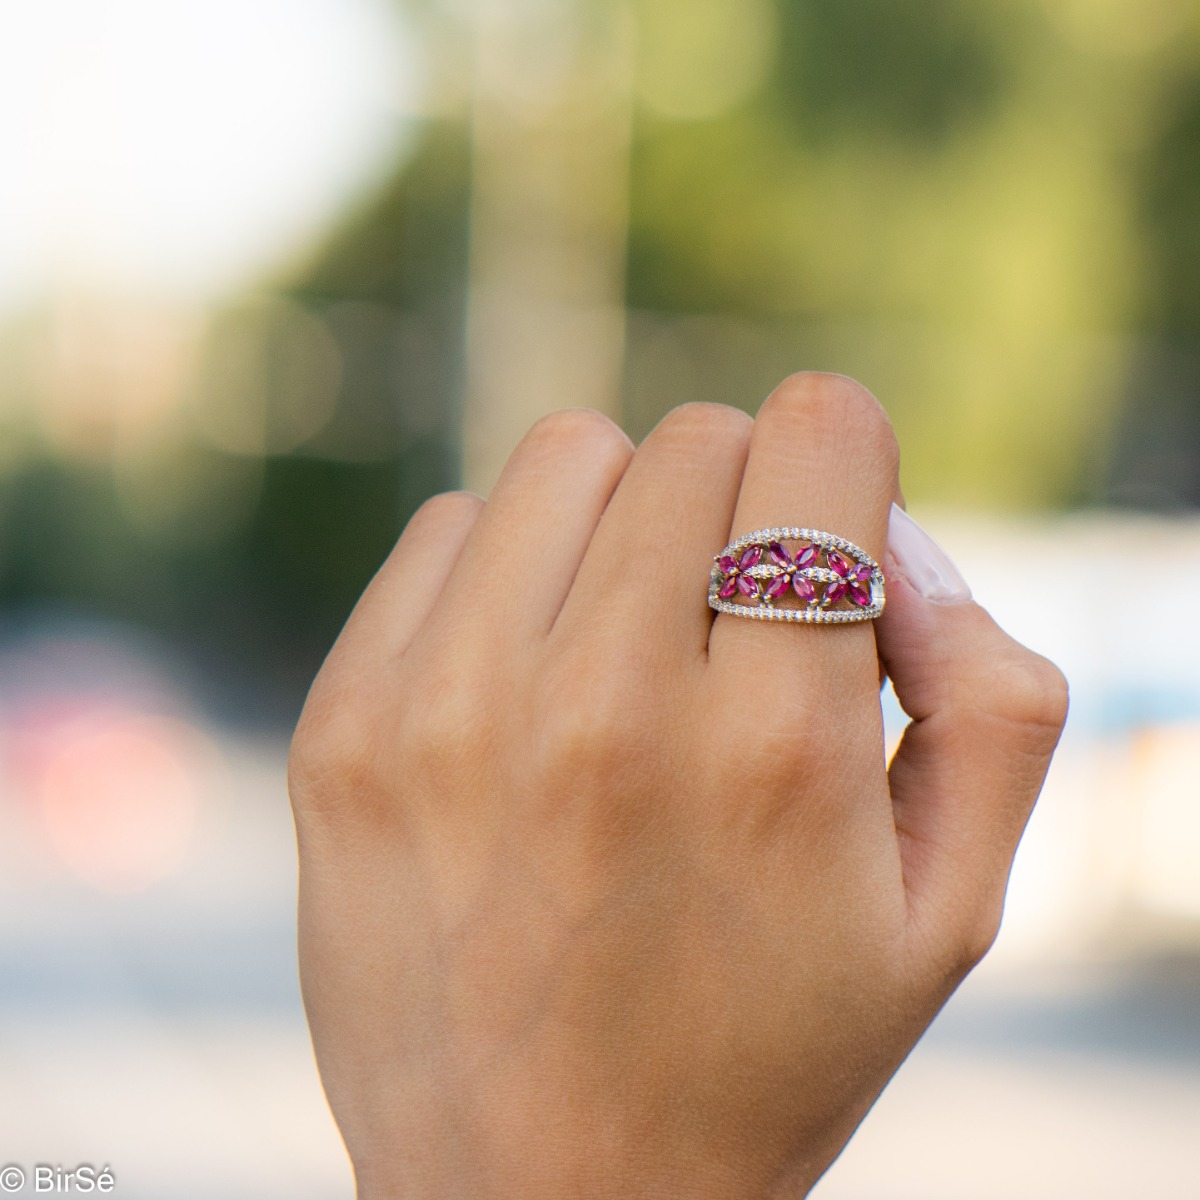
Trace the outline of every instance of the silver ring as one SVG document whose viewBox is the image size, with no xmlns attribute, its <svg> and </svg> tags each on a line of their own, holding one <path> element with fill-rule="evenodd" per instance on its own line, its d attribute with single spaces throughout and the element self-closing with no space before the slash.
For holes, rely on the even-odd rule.
<svg viewBox="0 0 1200 1200">
<path fill-rule="evenodd" d="M 708 605 L 718 612 L 745 618 L 812 623 L 845 623 L 871 620 L 881 615 L 885 602 L 885 580 L 880 566 L 860 547 L 829 532 L 797 527 L 777 527 L 759 530 L 737 539 L 714 557 L 708 592 Z M 791 551 L 784 543 L 799 543 Z"/>
</svg>

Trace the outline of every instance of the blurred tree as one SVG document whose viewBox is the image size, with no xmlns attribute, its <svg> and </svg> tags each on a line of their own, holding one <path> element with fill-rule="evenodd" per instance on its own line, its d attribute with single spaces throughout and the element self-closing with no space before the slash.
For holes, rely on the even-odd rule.
<svg viewBox="0 0 1200 1200">
<path fill-rule="evenodd" d="M 1121 418 L 1109 447 L 1106 496 L 1119 503 L 1169 509 L 1200 506 L 1200 18 L 1193 9 L 1191 29 L 1180 30 L 1170 41 L 1168 60 L 1157 82 L 1158 101 L 1151 136 L 1135 168 L 1142 235 L 1146 245 L 1139 346 L 1129 365 Z"/>
<path fill-rule="evenodd" d="M 799 139 L 830 146 L 864 132 L 917 154 L 940 146 L 962 129 L 972 129 L 994 114 L 1014 85 L 1014 63 L 1009 59 L 1006 32 L 997 27 L 995 12 L 986 5 L 965 6 L 950 0 L 796 0 L 779 5 L 778 71 L 773 85 L 781 108 Z"/>
<path fill-rule="evenodd" d="M 465 141 L 461 127 L 430 122 L 417 153 L 335 233 L 291 287 L 293 306 L 233 304 L 211 322 L 185 415 L 185 434 L 136 466 L 35 456 L 0 477 L 0 607 L 14 613 L 62 606 L 134 622 L 169 636 L 207 665 L 238 675 L 257 699 L 260 719 L 288 721 L 353 604 L 419 502 L 456 482 L 467 197 Z M 312 434 L 283 452 L 273 452 L 270 423 L 277 404 L 291 402 L 325 360 L 312 357 L 317 335 L 336 365 L 329 415 Z M 256 434 L 247 407 L 257 404 L 267 425 Z M 293 338 L 285 321 L 307 313 Z M 231 420 L 214 427 L 214 411 L 227 413 Z"/>
<path fill-rule="evenodd" d="M 237 298 L 209 323 L 187 399 L 163 443 L 136 449 L 84 422 L 81 453 L 52 444 L 18 414 L 53 400 L 36 369 L 0 370 L 13 402 L 0 407 L 0 605 L 9 610 L 63 603 L 138 620 L 269 679 L 289 714 L 343 618 L 417 503 L 460 478 L 464 397 L 492 361 L 504 363 L 503 395 L 618 407 L 609 376 L 624 352 L 623 422 L 639 437 L 672 405 L 700 398 L 753 407 L 790 370 L 821 367 L 859 376 L 887 402 L 905 448 L 905 489 L 912 498 L 1007 508 L 1073 504 L 1100 497 L 1161 506 L 1200 501 L 1200 9 L 1181 0 L 665 0 L 520 0 L 539 41 L 480 64 L 483 0 L 397 0 L 419 14 L 430 61 L 429 109 L 415 152 L 339 223 L 308 263 L 255 298 Z M 479 419 L 477 448 L 496 457 L 516 434 Z M 473 358 L 486 312 L 497 314 L 488 356 Z M 594 361 L 572 351 L 571 329 L 605 353 Z M 85 418 L 94 380 L 76 370 Z M 491 81 L 481 108 L 477 75 L 485 64 Z"/>
<path fill-rule="evenodd" d="M 755 406 L 780 370 L 814 366 L 858 375 L 887 401 L 905 448 L 905 485 L 916 498 L 1012 507 L 1072 503 L 1096 494 L 1128 350 L 1119 340 L 1137 303 L 1141 246 L 1127 155 L 1143 132 L 1145 83 L 1166 50 L 1159 43 L 1135 60 L 1097 57 L 1088 11 L 1068 22 L 1057 6 L 1038 0 L 959 6 L 935 0 L 774 0 L 748 26 L 774 29 L 772 69 L 753 87 L 700 119 L 669 119 L 652 103 L 639 109 L 634 151 L 629 280 L 631 306 L 627 414 L 640 433 L 671 405 L 695 396 Z M 658 70 L 651 45 L 639 61 L 639 84 Z M 739 57 L 734 30 L 722 45 L 731 61 Z M 643 0 L 636 10 L 660 10 L 669 0 Z"/>
</svg>

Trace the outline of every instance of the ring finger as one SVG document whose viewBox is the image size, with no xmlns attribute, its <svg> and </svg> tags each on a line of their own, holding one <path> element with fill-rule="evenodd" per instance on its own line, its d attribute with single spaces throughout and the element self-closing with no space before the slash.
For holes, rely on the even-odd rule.
<svg viewBox="0 0 1200 1200">
<path fill-rule="evenodd" d="M 810 373 L 790 377 L 767 399 L 757 417 L 731 529 L 730 540 L 765 527 L 796 526 L 820 529 L 851 541 L 878 561 L 883 557 L 889 508 L 898 486 L 898 452 L 889 421 L 875 399 L 860 385 L 842 376 Z M 852 704 L 878 689 L 878 665 L 870 622 L 835 625 L 763 623 L 719 613 L 709 636 L 709 656 L 715 669 L 803 672 L 806 687 Z"/>
</svg>

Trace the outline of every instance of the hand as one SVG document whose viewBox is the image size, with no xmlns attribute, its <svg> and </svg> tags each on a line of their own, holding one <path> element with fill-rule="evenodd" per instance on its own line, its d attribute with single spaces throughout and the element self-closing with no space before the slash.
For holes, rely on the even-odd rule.
<svg viewBox="0 0 1200 1200">
<path fill-rule="evenodd" d="M 605 417 L 578 410 L 543 419 L 516 449 L 488 503 L 466 493 L 437 496 L 419 511 L 365 594 L 314 685 L 293 744 L 290 779 L 300 847 L 300 955 L 304 996 L 324 1084 L 365 1197 L 801 1197 L 825 1170 L 945 999 L 994 939 L 1012 857 L 1065 718 L 1066 688 L 1056 669 L 1000 632 L 917 528 L 899 516 L 894 557 L 882 560 L 897 482 L 897 448 L 886 416 L 866 391 L 842 377 L 803 374 L 783 383 L 754 420 L 730 408 L 688 405 L 671 413 L 637 450 Z M 885 563 L 889 601 L 880 622 L 835 626 L 777 625 L 713 615 L 704 602 L 711 557 L 734 536 L 768 525 L 793 523 L 837 532 Z M 887 771 L 878 687 L 882 663 L 913 722 Z"/>
</svg>

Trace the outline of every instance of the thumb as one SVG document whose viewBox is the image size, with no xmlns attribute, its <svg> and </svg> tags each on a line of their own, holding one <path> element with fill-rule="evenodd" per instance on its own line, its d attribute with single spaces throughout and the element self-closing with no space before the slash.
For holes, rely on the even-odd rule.
<svg viewBox="0 0 1200 1200">
<path fill-rule="evenodd" d="M 965 971 L 982 957 L 996 935 L 1013 856 L 1044 779 L 1066 717 L 1067 685 L 1059 669 L 1006 635 L 971 597 L 969 588 L 945 553 L 904 510 L 892 505 L 886 554 L 887 606 L 877 625 L 878 650 L 903 710 L 912 718 L 889 768 L 889 782 L 911 912 L 932 945 L 944 948 Z"/>
</svg>

